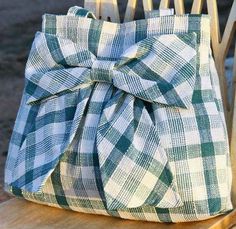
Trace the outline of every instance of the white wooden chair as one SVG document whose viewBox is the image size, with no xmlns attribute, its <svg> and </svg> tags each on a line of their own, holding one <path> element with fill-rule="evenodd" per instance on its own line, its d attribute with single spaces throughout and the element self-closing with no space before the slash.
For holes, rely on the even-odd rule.
<svg viewBox="0 0 236 229">
<path fill-rule="evenodd" d="M 47 228 L 68 229 L 76 228 L 83 229 L 104 229 L 102 228 L 117 229 L 125 228 L 130 229 L 143 228 L 178 229 L 182 228 L 191 229 L 203 229 L 207 228 L 216 229 L 236 228 L 236 209 L 229 214 L 217 217 L 209 220 L 191 223 L 170 224 L 147 223 L 140 221 L 123 220 L 111 217 L 92 215 L 79 213 L 53 208 L 32 203 L 14 198 L 0 205 L 0 229 L 32 229 L 49 229 Z M 225 113 L 228 129 L 231 151 L 233 177 L 232 198 L 235 209 L 236 207 L 236 105 L 235 107 L 236 99 L 235 87 L 236 79 L 236 47 L 234 54 L 233 83 L 232 100 L 230 104 L 227 99 L 227 89 L 225 75 L 225 60 L 231 43 L 236 41 L 233 40 L 236 27 L 236 0 L 234 0 L 226 26 L 222 37 L 220 34 L 219 25 L 219 20 L 217 6 L 217 0 L 206 0 L 208 12 L 211 17 L 211 27 L 212 45 L 213 53 L 221 85 L 221 90 L 224 102 Z M 120 22 L 117 0 L 85 0 L 85 7 L 93 11 L 98 18 L 105 20 L 110 20 L 114 22 Z M 127 21 L 133 20 L 137 4 L 137 0 L 128 0 L 124 20 Z M 205 0 L 193 0 L 191 13 L 196 14 L 201 13 Z M 176 14 L 181 14 L 185 13 L 184 0 L 174 0 Z M 153 5 L 152 0 L 143 0 L 144 11 L 148 11 L 153 9 Z M 161 0 L 158 8 L 169 8 L 170 0 Z"/>
</svg>

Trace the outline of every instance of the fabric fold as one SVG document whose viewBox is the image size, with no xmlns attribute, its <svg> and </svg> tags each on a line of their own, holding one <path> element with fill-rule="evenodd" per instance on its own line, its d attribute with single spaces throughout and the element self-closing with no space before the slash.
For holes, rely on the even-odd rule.
<svg viewBox="0 0 236 229">
<path fill-rule="evenodd" d="M 30 192 L 40 192 L 47 179 L 54 170 L 60 159 L 69 147 L 72 142 L 81 123 L 91 91 L 91 88 L 87 88 L 86 90 L 70 94 L 47 102 L 41 105 L 40 109 L 33 125 L 31 128 L 31 132 L 27 135 L 19 151 L 19 157 L 18 157 L 14 167 L 14 180 L 11 185 L 14 187 L 18 187 Z"/>
<path fill-rule="evenodd" d="M 132 96 L 121 92 L 112 98 L 104 109 L 101 118 L 100 124 L 98 125 L 97 142 L 97 146 L 100 169 L 107 206 L 109 210 L 119 209 L 134 208 L 147 205 L 163 208 L 173 208 L 183 205 L 180 197 L 178 193 L 176 184 L 173 175 L 170 170 L 166 153 L 164 149 L 161 145 L 157 130 L 154 125 L 150 117 L 143 101 Z"/>
</svg>

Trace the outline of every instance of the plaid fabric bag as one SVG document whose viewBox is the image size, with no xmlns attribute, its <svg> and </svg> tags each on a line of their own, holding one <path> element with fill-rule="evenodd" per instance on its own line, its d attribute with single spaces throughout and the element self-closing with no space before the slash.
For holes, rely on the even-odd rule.
<svg viewBox="0 0 236 229">
<path fill-rule="evenodd" d="M 96 20 L 93 14 L 85 9 L 73 6 L 66 15 L 44 15 L 42 32 L 36 34 L 26 67 L 26 85 L 11 140 L 5 172 L 5 188 L 15 195 L 34 202 L 81 212 L 107 215 L 130 219 L 163 222 L 178 222 L 202 220 L 224 213 L 232 209 L 230 198 L 231 178 L 228 143 L 218 79 L 210 49 L 210 40 L 209 17 L 205 15 L 161 16 L 150 13 L 150 18 L 119 24 Z"/>
</svg>

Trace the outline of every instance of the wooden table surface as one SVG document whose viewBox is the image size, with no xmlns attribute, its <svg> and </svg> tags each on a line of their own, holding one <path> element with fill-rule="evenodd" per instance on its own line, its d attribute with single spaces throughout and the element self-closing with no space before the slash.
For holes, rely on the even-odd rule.
<svg viewBox="0 0 236 229">
<path fill-rule="evenodd" d="M 73 211 L 59 209 L 38 204 L 14 198 L 1 204 L 0 205 L 0 229 L 64 229 L 135 229 L 139 228 L 146 229 L 183 229 L 197 229 L 214 228 L 221 229 L 232 228 L 236 223 L 236 210 L 227 215 L 214 218 L 209 220 L 192 223 L 170 224 L 163 224 L 129 220 L 123 220 L 118 218 L 73 212 Z"/>
</svg>

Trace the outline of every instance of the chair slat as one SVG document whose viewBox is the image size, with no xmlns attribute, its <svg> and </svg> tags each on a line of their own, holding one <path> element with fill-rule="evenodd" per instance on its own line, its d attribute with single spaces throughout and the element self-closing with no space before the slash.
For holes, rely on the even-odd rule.
<svg viewBox="0 0 236 229">
<path fill-rule="evenodd" d="M 119 12 L 118 7 L 117 0 L 100 0 L 100 15 L 103 20 L 111 20 L 113 22 L 120 22 Z"/>
<path fill-rule="evenodd" d="M 169 7 L 170 1 L 168 0 L 161 0 L 160 3 L 159 9 L 165 9 Z"/>
<path fill-rule="evenodd" d="M 185 13 L 184 4 L 184 0 L 174 0 L 175 10 L 177 15 L 181 15 Z"/>
<path fill-rule="evenodd" d="M 236 108 L 235 104 L 236 100 L 236 89 L 235 91 L 236 83 L 236 42 L 235 45 L 234 59 L 233 74 L 233 88 L 234 94 L 233 103 L 231 115 L 232 120 L 231 123 L 232 128 L 231 133 L 231 142 L 230 149 L 231 147 L 230 153 L 231 151 L 231 164 L 233 177 L 232 190 L 232 194 L 231 192 L 232 198 L 233 206 L 236 207 L 236 169 L 236 139 Z"/>
<path fill-rule="evenodd" d="M 235 41 L 235 46 L 234 59 L 233 72 L 233 83 L 236 84 L 236 43 Z M 235 84 L 234 86 L 236 86 Z"/>
<path fill-rule="evenodd" d="M 232 111 L 232 125 L 231 123 L 232 128 L 231 135 L 230 148 L 231 163 L 233 179 L 231 193 L 233 206 L 236 207 L 236 170 L 236 139 L 236 107 L 234 104 Z M 234 69 L 233 74 L 234 72 L 234 76 L 236 79 L 236 50 L 235 48 L 234 65 Z M 235 105 L 236 98 L 236 94 L 234 94 L 234 98 L 233 99 Z M 235 86 L 235 81 L 234 83 L 234 88 Z M 235 92 L 235 89 L 234 90 Z"/>
<path fill-rule="evenodd" d="M 231 131 L 229 132 L 231 135 L 231 143 L 230 147 L 231 155 L 231 163 L 233 176 L 232 191 L 232 201 L 234 206 L 236 207 L 236 156 L 236 107 L 236 88 L 235 90 L 236 84 L 236 41 L 235 44 L 234 56 L 233 75 L 233 100 L 231 106 L 230 118 L 230 122 L 229 126 L 231 127 Z M 223 48 L 228 49 L 231 42 L 233 38 L 236 29 L 236 1 L 234 1 L 234 2 L 231 9 L 230 15 L 227 22 L 226 27 L 222 41 L 224 46 L 223 47 Z M 229 31 L 228 26 L 231 27 L 231 31 Z M 224 44 L 226 43 L 228 38 L 228 44 Z"/>
<path fill-rule="evenodd" d="M 191 14 L 200 14 L 202 10 L 203 6 L 203 0 L 194 0 L 192 5 Z"/>
<path fill-rule="evenodd" d="M 236 1 L 234 1 L 232 8 L 230 12 L 224 32 L 221 43 L 220 44 L 220 51 L 222 59 L 225 59 L 226 57 L 231 43 L 234 35 L 234 26 L 236 26 L 235 21 L 236 23 Z"/>
<path fill-rule="evenodd" d="M 224 71 L 225 69 L 224 64 L 230 45 L 232 42 L 234 37 L 236 22 L 236 1 L 234 1 L 234 2 L 231 9 L 226 25 L 222 38 L 222 40 L 219 46 L 219 55 L 217 61 L 218 62 L 221 69 L 222 74 L 224 77 L 225 73 Z M 229 111 L 228 113 L 229 133 L 231 136 L 232 128 L 232 113 L 233 109 L 230 108 L 235 104 L 231 103 L 232 104 L 227 103 L 227 110 Z M 233 96 L 235 92 L 235 90 L 234 89 L 233 92 Z"/>
<path fill-rule="evenodd" d="M 219 20 L 218 13 L 217 0 L 207 0 L 207 6 L 208 12 L 211 17 L 211 34 L 212 42 L 213 52 L 216 53 L 218 52 L 220 40 Z"/>
<path fill-rule="evenodd" d="M 105 20 L 109 20 L 113 22 L 120 22 L 119 12 L 118 7 L 117 0 L 84 0 L 84 6 L 89 9 L 95 13 L 96 17 Z"/>
<path fill-rule="evenodd" d="M 127 6 L 124 19 L 124 22 L 130 21 L 134 19 L 135 12 L 137 4 L 137 0 L 128 0 Z"/>
<path fill-rule="evenodd" d="M 153 10 L 153 4 L 152 0 L 143 0 L 143 7 L 145 12 Z"/>
</svg>

